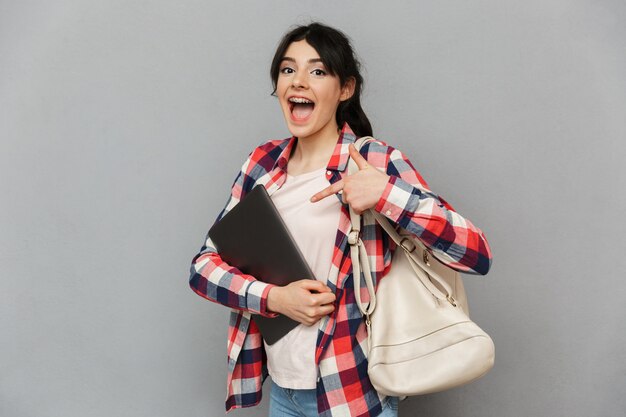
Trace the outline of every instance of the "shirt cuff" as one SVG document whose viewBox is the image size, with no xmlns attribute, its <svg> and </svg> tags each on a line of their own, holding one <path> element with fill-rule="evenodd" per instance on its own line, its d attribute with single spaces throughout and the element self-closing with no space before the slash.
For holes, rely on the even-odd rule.
<svg viewBox="0 0 626 417">
<path fill-rule="evenodd" d="M 393 221 L 398 223 L 403 214 L 408 211 L 415 211 L 419 202 L 419 194 L 415 195 L 415 188 L 400 178 L 392 175 L 391 174 L 388 182 L 379 200 L 374 209 Z"/>
<path fill-rule="evenodd" d="M 278 316 L 279 314 L 267 310 L 267 300 L 269 291 L 276 285 L 263 282 L 263 281 L 256 280 L 251 282 L 247 289 L 246 299 L 247 303 L 247 307 L 250 312 L 254 314 L 259 314 L 263 316 L 273 318 Z"/>
</svg>

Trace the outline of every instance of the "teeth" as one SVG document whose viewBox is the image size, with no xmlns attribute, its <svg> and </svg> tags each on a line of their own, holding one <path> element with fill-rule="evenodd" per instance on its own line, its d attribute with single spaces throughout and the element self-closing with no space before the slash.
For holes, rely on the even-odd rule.
<svg viewBox="0 0 626 417">
<path fill-rule="evenodd" d="M 301 103 L 299 104 L 305 103 L 312 104 L 313 102 L 307 99 L 298 97 L 292 97 L 288 99 L 290 100 L 288 101 L 295 103 Z"/>
</svg>

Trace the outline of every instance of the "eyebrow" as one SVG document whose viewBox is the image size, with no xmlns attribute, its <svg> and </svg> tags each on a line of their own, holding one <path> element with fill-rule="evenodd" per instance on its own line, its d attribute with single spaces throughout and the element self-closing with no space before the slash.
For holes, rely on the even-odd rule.
<svg viewBox="0 0 626 417">
<path fill-rule="evenodd" d="M 296 60 L 294 58 L 290 57 L 283 57 L 281 61 L 281 62 L 286 61 L 294 62 L 295 64 Z M 308 60 L 308 63 L 314 63 L 321 62 L 323 61 L 319 58 L 313 58 Z"/>
</svg>

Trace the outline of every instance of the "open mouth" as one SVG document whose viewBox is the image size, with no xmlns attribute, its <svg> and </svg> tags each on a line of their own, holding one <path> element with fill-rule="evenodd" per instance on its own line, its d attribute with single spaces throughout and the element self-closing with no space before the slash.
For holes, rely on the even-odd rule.
<svg viewBox="0 0 626 417">
<path fill-rule="evenodd" d="M 289 103 L 289 108 L 293 119 L 299 121 L 306 120 L 312 113 L 315 106 L 314 102 L 308 99 L 301 97 L 291 97 L 288 99 Z"/>
</svg>

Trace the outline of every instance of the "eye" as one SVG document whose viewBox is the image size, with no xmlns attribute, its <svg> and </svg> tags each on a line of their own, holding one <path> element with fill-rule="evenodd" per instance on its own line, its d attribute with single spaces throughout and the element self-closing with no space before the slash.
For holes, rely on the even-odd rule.
<svg viewBox="0 0 626 417">
<path fill-rule="evenodd" d="M 312 71 L 312 74 L 317 76 L 321 76 L 326 75 L 326 72 L 324 70 L 320 69 L 316 69 Z"/>
<path fill-rule="evenodd" d="M 294 72 L 294 70 L 292 68 L 288 67 L 282 67 L 284 68 L 280 69 L 280 73 L 285 74 L 290 74 Z"/>
</svg>

